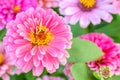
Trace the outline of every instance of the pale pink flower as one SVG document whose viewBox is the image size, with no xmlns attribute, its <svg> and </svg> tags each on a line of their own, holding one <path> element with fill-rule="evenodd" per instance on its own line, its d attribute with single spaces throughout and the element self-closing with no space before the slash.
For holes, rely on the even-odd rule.
<svg viewBox="0 0 120 80">
<path fill-rule="evenodd" d="M 113 3 L 116 13 L 119 13 L 120 15 L 120 0 L 114 0 L 114 3 Z"/>
<path fill-rule="evenodd" d="M 10 80 L 10 79 L 9 75 L 12 74 L 13 70 L 12 72 L 14 65 L 14 60 L 10 55 L 5 53 L 5 50 L 2 42 L 0 42 L 0 77 L 4 80 Z"/>
<path fill-rule="evenodd" d="M 37 78 L 36 80 L 66 80 L 60 77 L 56 77 L 50 76 L 45 75 L 45 76 L 41 78 Z"/>
<path fill-rule="evenodd" d="M 64 24 L 64 21 L 62 17 L 61 17 L 51 9 L 45 10 L 41 8 L 39 8 L 35 9 L 31 8 L 26 11 L 21 13 L 20 13 L 17 15 L 15 20 L 10 22 L 7 26 L 7 31 L 5 39 L 4 37 L 4 42 L 6 46 L 6 51 L 12 55 L 12 54 L 15 55 L 15 56 L 17 60 L 17 67 L 21 69 L 25 72 L 27 72 L 31 70 L 32 68 L 33 72 L 33 75 L 38 76 L 42 73 L 44 68 L 50 73 L 55 72 L 59 67 L 59 62 L 64 65 L 66 64 L 66 58 L 70 57 L 69 56 L 69 55 L 65 49 L 69 49 L 71 46 L 71 44 L 72 34 L 70 30 L 70 26 Z"/>
<path fill-rule="evenodd" d="M 44 8 L 53 8 L 58 7 L 59 3 L 60 0 L 37 0 L 38 2 L 38 6 Z"/>
<path fill-rule="evenodd" d="M 37 1 L 35 0 L 0 0 L 0 30 L 4 28 L 8 22 L 14 19 L 15 19 L 17 13 L 22 12 L 20 11 L 25 11 L 27 9 L 31 7 L 36 7 L 37 3 Z"/>
<path fill-rule="evenodd" d="M 60 13 L 64 15 L 65 17 L 66 23 L 75 24 L 78 22 L 79 22 L 81 27 L 84 28 L 88 27 L 91 22 L 94 25 L 100 24 L 103 19 L 106 22 L 110 23 L 112 20 L 113 19 L 112 15 L 114 12 L 115 14 L 114 9 L 112 2 L 113 4 L 113 0 L 89 0 L 91 1 L 87 0 L 61 0 L 60 3 Z"/>
</svg>

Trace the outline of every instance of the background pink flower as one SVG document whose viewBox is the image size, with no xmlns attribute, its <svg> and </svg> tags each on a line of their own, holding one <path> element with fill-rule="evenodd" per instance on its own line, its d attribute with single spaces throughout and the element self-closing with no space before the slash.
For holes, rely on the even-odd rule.
<svg viewBox="0 0 120 80">
<path fill-rule="evenodd" d="M 43 8 L 51 8 L 58 7 L 59 3 L 60 0 L 37 0 L 38 2 L 38 6 L 42 7 Z"/>
<path fill-rule="evenodd" d="M 90 69 L 95 71 L 99 72 L 100 67 L 105 66 L 111 67 L 110 68 L 110 72 L 111 70 L 110 76 L 116 75 L 120 75 L 120 44 L 113 43 L 115 42 L 108 36 L 102 33 L 88 33 L 90 34 L 85 34 L 81 36 L 78 37 L 81 39 L 88 40 L 93 42 L 94 43 L 102 50 L 103 54 L 102 56 L 95 60 L 87 63 L 88 67 L 90 67 Z M 66 74 L 69 78 L 69 80 L 74 80 L 74 79 L 70 70 L 71 66 L 75 63 L 67 63 L 67 65 L 66 65 L 64 70 L 65 76 Z"/>
<path fill-rule="evenodd" d="M 8 22 L 14 19 L 15 19 L 16 14 L 27 9 L 31 7 L 36 7 L 37 3 L 37 1 L 35 0 L 0 0 L 0 30 L 4 28 Z"/>
<path fill-rule="evenodd" d="M 119 13 L 120 15 L 120 0 L 114 0 L 114 3 L 113 3 L 116 13 Z"/>
<path fill-rule="evenodd" d="M 4 80 L 10 80 L 9 75 L 12 74 L 13 70 L 12 72 L 14 65 L 14 60 L 9 54 L 5 53 L 5 50 L 2 42 L 0 42 L 0 77 Z"/>
<path fill-rule="evenodd" d="M 66 80 L 60 77 L 47 76 L 48 75 L 46 75 L 42 78 L 38 78 L 35 80 Z"/>
<path fill-rule="evenodd" d="M 17 67 L 18 67 L 23 70 L 21 71 L 27 72 L 31 70 L 32 68 L 33 72 L 33 75 L 38 76 L 43 72 L 44 66 L 48 72 L 51 73 L 57 71 L 55 70 L 59 68 L 59 62 L 64 65 L 66 64 L 66 58 L 70 57 L 69 56 L 69 55 L 65 49 L 69 49 L 71 46 L 72 32 L 71 34 L 70 28 L 69 26 L 64 24 L 64 22 L 63 18 L 59 16 L 52 10 L 51 9 L 45 10 L 41 8 L 39 8 L 35 9 L 31 8 L 26 11 L 21 13 L 20 13 L 17 15 L 15 20 L 10 22 L 7 26 L 7 31 L 5 39 L 4 37 L 4 42 L 6 46 L 6 51 L 12 55 L 12 54 L 16 56 L 14 57 L 17 58 Z"/>
<path fill-rule="evenodd" d="M 117 60 L 117 58 L 115 58 L 119 55 L 117 54 L 120 54 L 120 46 L 117 46 L 117 44 L 113 42 L 112 38 L 111 38 L 104 34 L 96 33 L 88 33 L 90 34 L 86 34 L 79 37 L 82 39 L 87 40 L 94 42 L 103 52 L 103 55 L 96 60 L 88 63 L 88 65 L 92 71 L 93 70 L 99 71 L 99 68 L 102 66 L 109 66 L 111 70 L 111 75 L 114 75 L 115 74 L 115 70 L 118 68 L 116 66 L 120 65 L 118 64 L 119 65 L 116 64 Z"/>
<path fill-rule="evenodd" d="M 75 80 L 72 75 L 71 71 L 70 70 L 71 66 L 75 63 L 67 63 L 65 66 L 64 70 L 64 74 L 69 77 L 69 80 Z"/>
<path fill-rule="evenodd" d="M 81 27 L 84 28 L 88 27 L 91 22 L 94 25 L 100 24 L 101 22 L 101 20 L 103 20 L 109 23 L 112 21 L 112 16 L 111 14 L 115 13 L 114 11 L 113 0 L 90 0 L 92 1 L 86 0 L 61 0 L 60 3 L 60 13 L 64 15 L 65 17 L 66 23 L 75 24 L 78 22 L 79 22 Z"/>
</svg>

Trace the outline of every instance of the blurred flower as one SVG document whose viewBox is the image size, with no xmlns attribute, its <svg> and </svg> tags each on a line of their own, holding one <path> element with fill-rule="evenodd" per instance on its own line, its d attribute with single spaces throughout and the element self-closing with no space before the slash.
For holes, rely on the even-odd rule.
<svg viewBox="0 0 120 80">
<path fill-rule="evenodd" d="M 47 76 L 48 75 L 46 75 L 42 78 L 38 78 L 35 80 L 66 80 L 60 77 Z"/>
<path fill-rule="evenodd" d="M 71 66 L 75 63 L 67 63 L 65 66 L 64 70 L 64 74 L 69 77 L 69 80 L 75 80 L 72 75 L 71 71 L 70 70 Z"/>
<path fill-rule="evenodd" d="M 10 80 L 9 75 L 12 74 L 12 70 L 14 66 L 14 60 L 10 55 L 5 53 L 4 47 L 2 42 L 0 42 L 0 77 L 4 80 Z"/>
<path fill-rule="evenodd" d="M 12 55 L 13 53 L 17 59 L 17 63 L 16 65 L 25 72 L 27 72 L 31 70 L 32 68 L 33 72 L 33 75 L 38 76 L 43 72 L 44 67 L 46 68 L 49 73 L 55 72 L 59 67 L 59 60 L 64 66 L 66 63 L 66 58 L 70 57 L 69 56 L 69 55 L 65 49 L 67 49 L 71 47 L 71 44 L 72 34 L 69 26 L 64 24 L 64 22 L 63 18 L 59 16 L 52 10 L 51 9 L 45 10 L 41 8 L 39 8 L 35 9 L 31 8 L 26 11 L 21 13 L 20 13 L 17 15 L 15 20 L 10 22 L 7 26 L 7 31 L 5 39 L 4 37 L 4 42 L 6 46 L 6 51 Z"/>
<path fill-rule="evenodd" d="M 43 8 L 53 8 L 58 7 L 59 1 L 61 0 L 37 0 L 38 2 L 38 6 L 42 7 Z"/>
<path fill-rule="evenodd" d="M 116 13 L 119 13 L 120 15 L 120 0 L 114 0 L 114 3 L 113 3 Z"/>
<path fill-rule="evenodd" d="M 104 34 L 96 33 L 90 33 L 88 34 L 87 34 L 80 36 L 81 39 L 88 40 L 93 42 L 102 50 L 103 54 L 103 55 L 96 60 L 88 63 L 88 67 L 89 66 L 91 70 L 96 70 L 98 72 L 101 66 L 109 66 L 111 70 L 111 76 L 117 73 L 114 71 L 116 70 L 118 65 L 115 64 L 117 64 L 116 61 L 117 63 L 117 58 L 116 58 L 120 53 L 120 46 L 117 45 L 117 44 L 113 42 L 112 38 L 111 38 Z"/>
<path fill-rule="evenodd" d="M 120 44 L 117 44 L 113 42 L 112 38 L 111 38 L 104 34 L 100 33 L 88 33 L 90 34 L 85 34 L 81 36 L 78 37 L 84 40 L 88 40 L 93 42 L 94 43 L 102 50 L 103 54 L 102 56 L 101 56 L 97 59 L 93 61 L 87 63 L 88 67 L 90 67 L 91 70 L 95 70 L 95 71 L 99 72 L 100 68 L 104 66 L 109 67 L 110 72 L 109 75 L 103 75 L 104 77 L 107 76 L 112 77 L 110 76 L 116 75 L 120 75 Z M 65 66 L 64 72 L 69 78 L 70 80 L 74 80 L 74 79 L 71 73 L 70 68 L 71 67 L 73 63 L 67 63 L 66 68 Z"/>
<path fill-rule="evenodd" d="M 37 1 L 35 0 L 0 0 L 0 30 L 4 28 L 8 22 L 14 19 L 15 19 L 17 13 L 18 13 L 27 9 L 31 7 L 36 7 Z"/>
<path fill-rule="evenodd" d="M 114 72 L 115 73 L 115 75 L 120 75 L 120 51 L 119 54 L 118 53 L 116 57 L 113 58 L 113 61 L 112 61 L 114 65 L 117 65 L 114 67 L 114 70 L 112 72 Z M 118 48 L 120 48 L 120 44 L 116 44 L 116 46 L 118 46 Z M 118 49 L 119 50 L 119 49 Z M 114 62 L 113 61 L 114 61 Z"/>
<path fill-rule="evenodd" d="M 84 28 L 88 27 L 88 26 L 91 22 L 94 25 L 100 24 L 101 22 L 101 20 L 103 20 L 109 23 L 112 21 L 112 16 L 111 14 L 115 13 L 114 10 L 113 3 L 112 5 L 113 1 L 114 0 L 90 0 L 92 1 L 86 0 L 61 0 L 60 3 L 60 13 L 64 15 L 65 15 L 65 19 L 67 23 L 73 24 L 77 24 L 75 23 L 79 22 L 81 27 Z"/>
</svg>

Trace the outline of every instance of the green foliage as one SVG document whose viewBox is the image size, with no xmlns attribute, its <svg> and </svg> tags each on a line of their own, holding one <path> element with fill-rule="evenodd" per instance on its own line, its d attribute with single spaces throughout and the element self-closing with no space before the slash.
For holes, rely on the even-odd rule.
<svg viewBox="0 0 120 80">
<path fill-rule="evenodd" d="M 4 29 L 0 31 L 0 41 L 2 41 L 4 36 L 5 36 L 6 31 L 5 27 Z"/>
<path fill-rule="evenodd" d="M 77 24 L 73 25 L 69 25 L 71 26 L 71 30 L 73 34 L 73 37 L 77 37 L 83 34 L 84 34 L 88 33 L 88 29 L 81 28 L 78 22 Z"/>
<path fill-rule="evenodd" d="M 24 74 L 19 74 L 21 75 L 14 75 L 10 76 L 10 80 L 26 80 Z"/>
<path fill-rule="evenodd" d="M 73 41 L 72 48 L 68 50 L 68 51 L 70 55 L 70 59 L 69 57 L 68 62 L 88 62 L 96 59 L 102 55 L 102 50 L 101 52 L 100 48 L 98 48 L 95 44 L 91 42 L 86 40 L 82 40 L 77 38 L 73 38 L 72 43 Z"/>
<path fill-rule="evenodd" d="M 115 15 L 113 21 L 110 23 L 104 23 L 94 27 L 97 27 L 93 30 L 96 32 L 104 33 L 108 35 L 114 39 L 116 43 L 117 42 L 120 42 L 120 16 L 119 15 Z M 104 24 L 104 25 L 103 26 L 103 24 Z"/>
<path fill-rule="evenodd" d="M 101 79 L 100 75 L 95 71 L 93 72 L 93 76 L 99 80 Z"/>
<path fill-rule="evenodd" d="M 31 70 L 30 72 L 29 72 L 25 74 L 26 80 L 35 80 L 36 79 L 35 75 L 34 77 Z"/>
<path fill-rule="evenodd" d="M 78 63 L 74 64 L 71 68 L 71 71 L 73 76 L 75 79 L 76 80 L 96 80 L 96 78 L 92 75 L 91 71 L 90 71 L 85 63 Z"/>
<path fill-rule="evenodd" d="M 114 76 L 108 79 L 106 80 L 120 80 L 120 76 Z"/>
</svg>

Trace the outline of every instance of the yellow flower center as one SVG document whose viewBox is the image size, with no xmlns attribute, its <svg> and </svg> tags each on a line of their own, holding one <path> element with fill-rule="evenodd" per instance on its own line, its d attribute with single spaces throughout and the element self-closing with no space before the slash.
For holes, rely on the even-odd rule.
<svg viewBox="0 0 120 80">
<path fill-rule="evenodd" d="M 37 26 L 36 29 L 36 31 L 34 32 L 31 31 L 30 34 L 31 43 L 34 45 L 43 45 L 41 46 L 47 45 L 52 39 L 53 41 L 53 37 L 54 38 L 52 34 L 49 30 L 49 29 L 45 27 L 47 26 Z"/>
<path fill-rule="evenodd" d="M 15 12 L 19 12 L 21 9 L 22 8 L 18 5 L 16 6 L 14 6 L 13 9 Z"/>
<path fill-rule="evenodd" d="M 0 53 L 0 66 L 4 61 L 4 57 L 2 53 Z"/>
<path fill-rule="evenodd" d="M 91 8 L 94 7 L 94 6 L 96 2 L 96 0 L 80 0 L 80 2 L 83 6 L 87 8 Z"/>
</svg>

